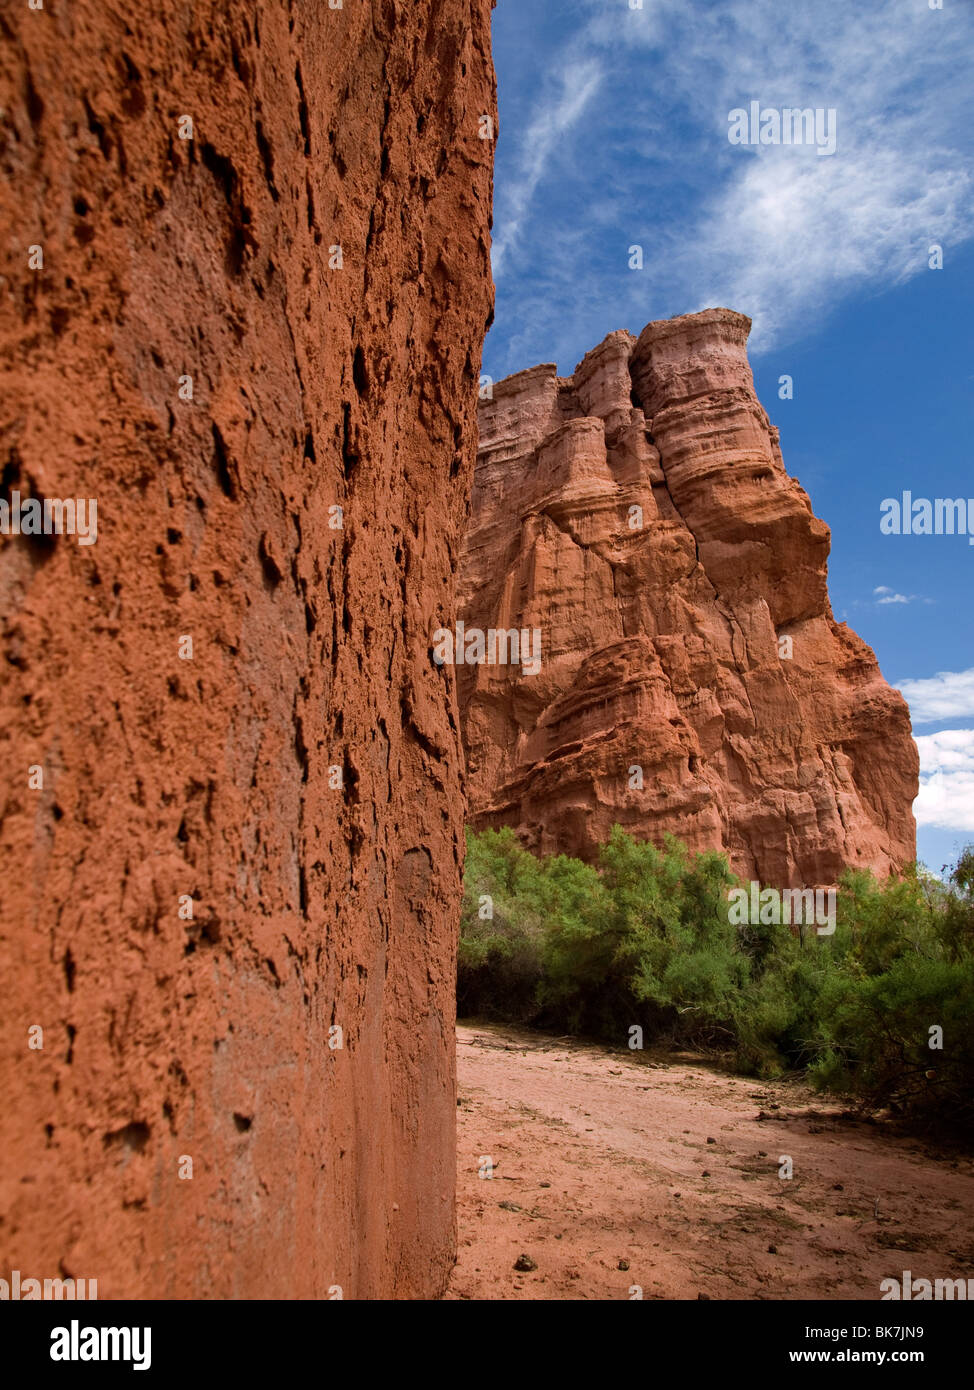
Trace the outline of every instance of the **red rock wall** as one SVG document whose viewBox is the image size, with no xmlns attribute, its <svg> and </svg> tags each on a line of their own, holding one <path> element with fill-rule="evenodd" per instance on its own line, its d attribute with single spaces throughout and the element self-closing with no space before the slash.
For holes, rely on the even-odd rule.
<svg viewBox="0 0 974 1390">
<path fill-rule="evenodd" d="M 347 0 L 340 11 L 321 3 L 161 2 L 150 7 L 57 0 L 34 12 L 23 2 L 0 13 L 0 310 L 2 494 L 97 498 L 98 539 L 0 537 L 3 598 L 2 818 L 0 1275 L 96 1277 L 100 1297 L 320 1297 L 434 1296 L 444 1285 L 454 1252 L 454 960 L 463 813 L 452 675 L 430 662 L 428 625 L 452 612 L 454 566 L 474 457 L 476 381 L 491 296 L 488 255 L 492 144 L 480 138 L 480 117 L 495 114 L 488 0 Z M 28 1047 L 31 1026 L 43 1027 L 43 1049 Z"/>
<path fill-rule="evenodd" d="M 533 675 L 511 664 L 460 665 L 459 685 L 474 825 L 515 825 L 528 846 L 591 858 L 614 824 L 657 842 L 669 830 L 695 849 L 724 848 L 737 872 L 781 887 L 832 883 L 847 863 L 884 873 L 914 858 L 918 760 L 905 701 L 884 682 L 872 651 L 845 625 L 834 622 L 827 595 L 828 527 L 813 516 L 807 494 L 784 470 L 776 433 L 755 395 L 746 353 L 749 319 L 722 308 L 648 325 L 639 338 L 613 332 L 564 380 L 553 366 L 538 366 L 499 383 L 480 409 L 480 442 L 469 529 L 461 562 L 460 610 L 467 628 L 540 630 L 542 669 Z"/>
</svg>

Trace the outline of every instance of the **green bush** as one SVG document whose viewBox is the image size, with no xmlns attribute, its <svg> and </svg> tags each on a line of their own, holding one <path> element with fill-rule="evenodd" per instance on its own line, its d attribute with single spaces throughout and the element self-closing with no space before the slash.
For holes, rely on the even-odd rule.
<svg viewBox="0 0 974 1390">
<path fill-rule="evenodd" d="M 520 847 L 511 829 L 473 835 L 468 832 L 458 958 L 457 1012 L 473 1013 L 520 1022 L 529 1021 L 536 1012 L 536 993 L 542 978 L 542 947 L 545 920 L 553 904 L 546 890 L 544 869 L 537 859 Z"/>
<path fill-rule="evenodd" d="M 563 855 L 540 860 L 521 847 L 511 829 L 468 834 L 458 967 L 458 1012 L 596 1036 L 621 1046 L 638 1025 L 645 1041 L 712 1050 L 745 1072 L 767 1075 L 804 1068 L 814 1084 L 851 1093 L 919 1119 L 974 1129 L 974 847 L 965 851 L 946 884 L 919 868 L 880 885 L 868 873 L 849 871 L 840 884 L 835 934 L 797 933 L 786 925 L 732 925 L 727 893 L 738 884 L 722 854 L 691 854 L 672 837 L 661 848 L 635 840 L 616 826 L 593 867 Z M 943 1049 L 930 1046 L 937 1028 L 943 1031 Z"/>
</svg>

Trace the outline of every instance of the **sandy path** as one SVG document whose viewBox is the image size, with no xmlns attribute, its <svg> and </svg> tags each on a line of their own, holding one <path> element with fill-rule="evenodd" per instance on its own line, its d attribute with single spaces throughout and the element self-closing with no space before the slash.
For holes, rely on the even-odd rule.
<svg viewBox="0 0 974 1390">
<path fill-rule="evenodd" d="M 880 1281 L 909 1269 L 915 1277 L 974 1278 L 974 1162 L 966 1156 L 940 1154 L 918 1141 L 887 1136 L 880 1127 L 840 1118 L 840 1112 L 794 1082 L 758 1082 L 726 1075 L 690 1059 L 673 1061 L 496 1027 L 460 1025 L 457 1030 L 459 1255 L 447 1298 L 504 1299 L 626 1299 L 637 1284 L 644 1298 L 785 1299 L 811 1298 L 878 1299 Z M 794 1176 L 788 1181 L 777 1176 L 780 1155 L 791 1156 Z M 520 1274 L 512 1268 L 523 1252 L 538 1269 Z M 477 1176 L 482 1155 L 493 1159 L 492 1179 Z"/>
</svg>

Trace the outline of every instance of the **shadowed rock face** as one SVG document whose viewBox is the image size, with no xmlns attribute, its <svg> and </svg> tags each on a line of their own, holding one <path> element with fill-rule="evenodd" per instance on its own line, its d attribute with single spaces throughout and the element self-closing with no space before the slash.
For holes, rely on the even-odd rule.
<svg viewBox="0 0 974 1390">
<path fill-rule="evenodd" d="M 473 823 L 478 827 L 512 825 L 532 849 L 591 857 L 616 821 L 638 836 L 659 841 L 670 831 L 695 849 L 724 848 L 737 872 L 783 887 L 833 882 L 846 864 L 887 872 L 914 858 L 918 760 L 905 701 L 884 682 L 872 651 L 830 612 L 826 583 L 829 531 L 782 463 L 777 434 L 755 395 L 746 353 L 749 319 L 724 308 L 649 324 L 639 337 L 613 332 L 564 380 L 547 364 L 501 381 L 480 408 L 480 442 L 469 526 L 461 560 L 460 613 L 467 628 L 541 630 L 542 662 L 537 675 L 511 664 L 460 665 L 458 677 Z"/>
<path fill-rule="evenodd" d="M 453 676 L 429 661 L 428 622 L 452 618 L 453 574 L 474 460 L 476 381 L 491 297 L 488 256 L 492 144 L 480 138 L 480 117 L 495 113 L 487 0 L 257 5 L 211 0 L 137 8 L 75 0 L 32 12 L 24 1 L 0 15 L 0 306 L 2 495 L 97 498 L 98 539 L 0 537 L 4 661 L 0 1081 L 0 1274 L 97 1278 L 99 1297 L 325 1298 L 436 1295 L 454 1256 L 454 984 L 463 812 Z M 28 1047 L 31 1026 L 43 1026 L 43 1049 Z M 43 247 L 43 267 L 28 268 L 30 246 Z"/>
</svg>

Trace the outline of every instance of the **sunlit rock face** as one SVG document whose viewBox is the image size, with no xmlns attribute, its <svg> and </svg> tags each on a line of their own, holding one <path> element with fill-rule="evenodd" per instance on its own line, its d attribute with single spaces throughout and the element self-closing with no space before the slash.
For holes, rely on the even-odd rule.
<svg viewBox="0 0 974 1390">
<path fill-rule="evenodd" d="M 885 683 L 872 652 L 846 625 L 834 622 L 827 593 L 828 527 L 814 516 L 806 492 L 785 471 L 774 427 L 756 397 L 745 350 L 750 320 L 724 308 L 648 324 L 639 337 L 613 332 L 564 379 L 546 364 L 501 381 L 479 409 L 480 443 L 468 530 L 461 559 L 460 612 L 467 629 L 540 629 L 542 660 L 536 674 L 516 664 L 460 664 L 458 677 L 472 822 L 477 827 L 511 825 L 534 850 L 592 856 L 614 823 L 655 842 L 671 831 L 694 849 L 723 848 L 738 874 L 785 886 L 834 882 L 845 865 L 864 866 L 883 874 L 914 859 L 918 760 L 905 701 Z"/>
<path fill-rule="evenodd" d="M 99 1298 L 429 1298 L 442 1292 L 455 1258 L 455 962 L 465 807 L 453 675 L 430 662 L 428 625 L 452 617 L 456 563 L 474 465 L 479 354 L 493 299 L 488 256 L 493 141 L 480 137 L 495 111 L 489 0 L 410 0 L 410 4 L 159 0 L 150 6 L 18 0 L 0 12 L 0 321 L 2 494 L 97 499 L 98 542 L 0 535 L 3 766 L 0 1060 L 0 1275 L 96 1278 Z"/>
</svg>

